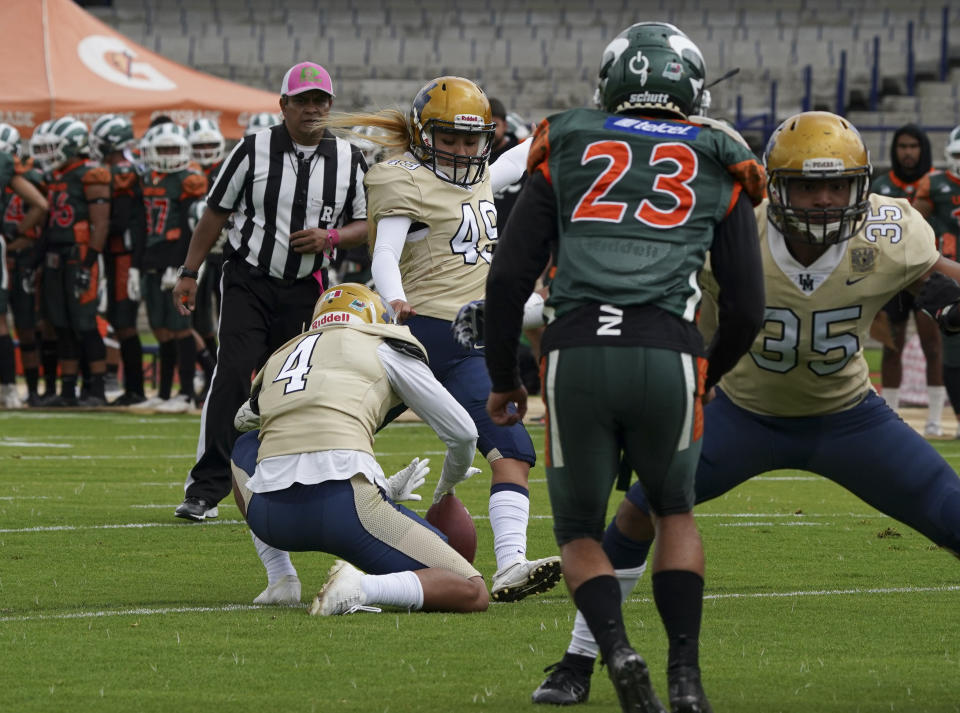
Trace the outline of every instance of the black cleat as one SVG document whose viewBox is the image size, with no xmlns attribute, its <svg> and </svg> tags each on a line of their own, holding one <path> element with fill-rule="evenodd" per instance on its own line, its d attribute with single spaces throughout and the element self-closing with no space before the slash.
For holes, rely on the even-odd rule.
<svg viewBox="0 0 960 713">
<path fill-rule="evenodd" d="M 713 713 L 712 708 L 708 701 L 702 688 L 700 672 L 698 668 L 693 666 L 684 666 L 668 671 L 669 696 L 672 713 Z"/>
<path fill-rule="evenodd" d="M 77 406 L 85 408 L 99 408 L 107 405 L 106 398 L 89 393 L 79 400 Z"/>
<path fill-rule="evenodd" d="M 131 392 L 125 392 L 108 404 L 111 406 L 129 406 L 147 401 L 145 395 Z"/>
<path fill-rule="evenodd" d="M 175 516 L 182 518 L 199 522 L 207 518 L 216 518 L 218 515 L 218 509 L 216 504 L 212 504 L 202 498 L 191 496 L 187 496 L 181 504 L 175 509 Z"/>
<path fill-rule="evenodd" d="M 622 646 L 614 651 L 606 661 L 609 675 L 619 699 L 623 713 L 667 713 L 654 691 L 651 683 L 647 666 L 643 658 L 628 646 Z"/>
<path fill-rule="evenodd" d="M 532 702 L 538 704 L 571 705 L 587 702 L 590 688 L 590 674 L 582 672 L 560 661 L 545 668 L 543 672 L 550 672 L 548 676 L 532 694 Z"/>
</svg>

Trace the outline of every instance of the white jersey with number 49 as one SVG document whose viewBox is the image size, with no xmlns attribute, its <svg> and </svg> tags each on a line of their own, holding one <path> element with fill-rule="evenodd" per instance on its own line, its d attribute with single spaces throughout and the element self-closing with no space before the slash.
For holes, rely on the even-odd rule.
<svg viewBox="0 0 960 713">
<path fill-rule="evenodd" d="M 756 210 L 762 253 L 766 299 L 765 322 L 749 352 L 721 379 L 720 388 L 739 406 L 760 414 L 791 417 L 817 415 L 841 411 L 859 403 L 870 390 L 869 368 L 861 350 L 874 316 L 891 297 L 926 273 L 939 259 L 932 229 L 920 214 L 904 199 L 871 194 L 867 224 L 854 238 L 831 247 L 812 265 L 803 266 L 790 255 L 781 232 L 768 222 L 766 199 Z M 704 288 L 703 327 L 715 323 L 717 284 L 707 268 L 701 276 Z"/>
<path fill-rule="evenodd" d="M 471 187 L 461 187 L 442 180 L 408 154 L 404 159 L 389 160 L 374 165 L 365 176 L 367 191 L 370 244 L 374 245 L 377 224 L 382 218 L 394 216 L 409 217 L 413 222 L 399 261 L 403 287 L 407 300 L 419 315 L 452 321 L 461 307 L 468 302 L 483 298 L 487 274 L 497 236 L 497 214 L 492 194 L 489 166 L 482 181 Z"/>
</svg>

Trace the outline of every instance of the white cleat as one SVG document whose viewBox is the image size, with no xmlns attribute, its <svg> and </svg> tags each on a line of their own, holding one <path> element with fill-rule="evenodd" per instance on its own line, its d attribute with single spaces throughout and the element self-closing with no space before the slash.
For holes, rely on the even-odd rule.
<svg viewBox="0 0 960 713">
<path fill-rule="evenodd" d="M 132 410 L 144 410 L 144 411 L 156 409 L 159 405 L 166 403 L 167 400 L 157 396 L 152 396 L 141 402 L 128 406 Z"/>
<path fill-rule="evenodd" d="M 188 395 L 180 394 L 155 406 L 154 410 L 159 413 L 186 413 L 192 409 L 192 400 Z"/>
<path fill-rule="evenodd" d="M 309 609 L 309 615 L 331 616 L 354 613 L 358 611 L 380 612 L 381 608 L 365 606 L 366 598 L 361 585 L 362 572 L 347 562 L 338 559 L 330 569 L 328 579 L 314 599 Z"/>
<path fill-rule="evenodd" d="M 253 600 L 253 604 L 271 604 L 292 606 L 299 605 L 301 601 L 301 583 L 299 579 L 296 575 L 286 575 L 270 585 Z"/>
<path fill-rule="evenodd" d="M 943 437 L 943 431 L 941 425 L 936 423 L 926 422 L 924 429 L 924 437 Z"/>
<path fill-rule="evenodd" d="M 495 601 L 504 602 L 518 601 L 528 596 L 545 592 L 553 588 L 560 581 L 562 574 L 560 557 L 554 556 L 531 561 L 524 559 L 519 559 L 506 567 L 497 571 L 493 578 L 491 596 Z"/>
<path fill-rule="evenodd" d="M 9 409 L 19 409 L 25 406 L 24 402 L 20 399 L 17 388 L 15 383 L 0 385 L 0 408 Z"/>
</svg>

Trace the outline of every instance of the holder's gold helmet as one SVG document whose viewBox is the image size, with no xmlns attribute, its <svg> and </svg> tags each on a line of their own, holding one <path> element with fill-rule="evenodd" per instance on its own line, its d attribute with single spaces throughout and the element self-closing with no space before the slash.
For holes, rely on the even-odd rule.
<svg viewBox="0 0 960 713">
<path fill-rule="evenodd" d="M 868 152 L 856 128 L 844 118 L 828 112 L 812 111 L 798 114 L 784 121 L 772 134 L 766 148 L 764 161 L 768 177 L 768 216 L 772 224 L 789 237 L 817 244 L 834 244 L 850 239 L 863 227 L 869 207 L 868 200 L 871 170 Z M 791 206 L 788 189 L 791 181 L 831 180 L 850 179 L 850 194 L 847 206 L 824 208 L 800 208 Z"/>
<path fill-rule="evenodd" d="M 334 324 L 390 324 L 393 320 L 393 311 L 377 293 L 364 285 L 356 283 L 344 283 L 330 288 L 322 293 L 315 306 L 310 326 L 311 330 Z"/>
<path fill-rule="evenodd" d="M 461 77 L 443 76 L 430 81 L 419 91 L 414 99 L 409 113 L 410 149 L 420 162 L 433 170 L 442 180 L 459 185 L 473 185 L 482 180 L 492 146 L 495 129 L 489 102 L 485 94 L 474 82 Z M 462 154 L 441 150 L 437 145 L 437 133 L 471 134 L 478 138 L 475 154 Z"/>
</svg>

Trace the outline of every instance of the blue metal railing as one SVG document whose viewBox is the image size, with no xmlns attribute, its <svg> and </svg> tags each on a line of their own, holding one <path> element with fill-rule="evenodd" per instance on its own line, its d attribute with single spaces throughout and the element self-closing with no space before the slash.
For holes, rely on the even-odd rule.
<svg viewBox="0 0 960 713">
<path fill-rule="evenodd" d="M 740 131 L 762 131 L 764 144 L 778 124 L 776 105 L 777 101 L 777 82 L 773 79 L 770 84 L 770 103 L 767 111 L 753 116 L 744 116 L 742 96 L 737 95 L 735 126 Z M 880 102 L 880 59 L 881 41 L 879 36 L 874 36 L 873 41 L 868 106 L 871 111 L 878 111 Z M 914 40 L 915 26 L 914 21 L 908 21 L 906 31 L 906 94 L 914 97 L 916 92 L 916 57 Z M 949 71 L 949 5 L 944 5 L 941 12 L 941 30 L 938 75 L 940 81 L 946 81 Z M 845 116 L 847 105 L 847 53 L 842 49 L 837 73 L 835 99 L 835 113 Z M 801 99 L 801 111 L 809 111 L 812 106 L 812 67 L 808 65 L 803 68 L 803 95 Z M 890 131 L 900 127 L 877 126 L 857 126 L 862 131 Z M 926 126 L 927 131 L 949 131 L 954 127 Z"/>
</svg>

